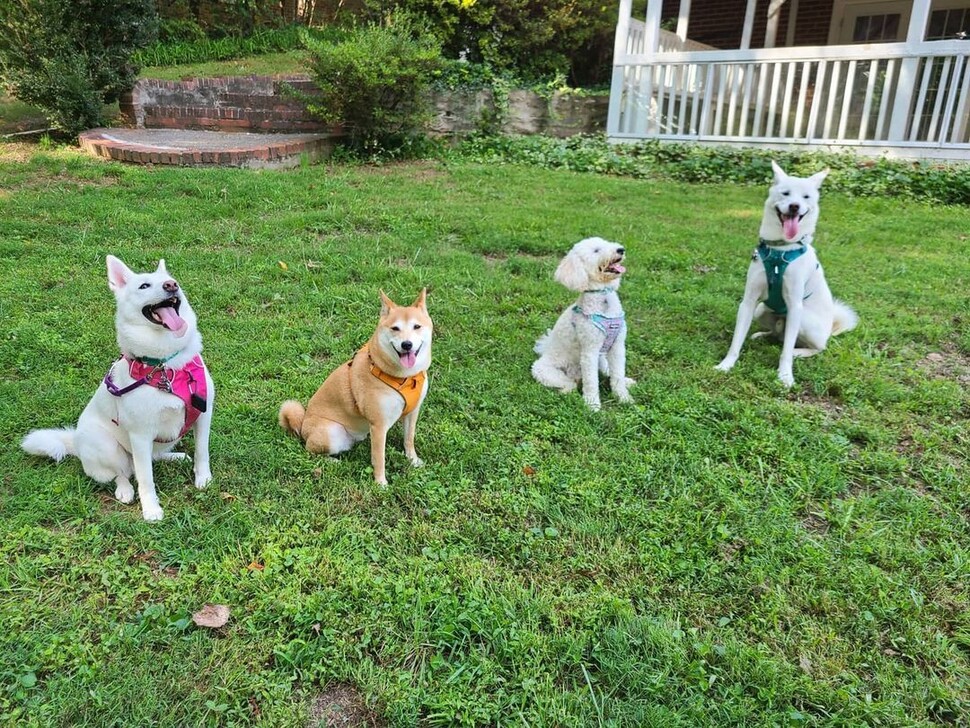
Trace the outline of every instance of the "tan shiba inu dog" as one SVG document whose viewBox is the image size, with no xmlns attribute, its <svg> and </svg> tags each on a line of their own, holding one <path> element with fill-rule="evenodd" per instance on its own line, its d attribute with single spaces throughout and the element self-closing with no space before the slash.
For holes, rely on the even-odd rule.
<svg viewBox="0 0 970 728">
<path fill-rule="evenodd" d="M 416 468 L 424 464 L 415 451 L 414 440 L 417 419 L 428 388 L 426 372 L 430 364 L 433 325 L 426 308 L 426 288 L 410 306 L 398 306 L 381 291 L 382 304 L 379 323 L 373 336 L 349 361 L 333 371 L 310 400 L 306 409 L 297 401 L 289 400 L 280 405 L 279 425 L 301 437 L 310 452 L 334 455 L 346 451 L 369 435 L 371 439 L 371 458 L 375 482 L 385 485 L 385 449 L 387 432 L 394 423 L 403 418 L 405 455 Z"/>
</svg>

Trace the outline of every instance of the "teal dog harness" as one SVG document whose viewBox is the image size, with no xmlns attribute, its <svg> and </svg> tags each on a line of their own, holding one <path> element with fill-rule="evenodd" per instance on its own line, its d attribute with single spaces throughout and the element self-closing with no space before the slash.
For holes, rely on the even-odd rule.
<svg viewBox="0 0 970 728">
<path fill-rule="evenodd" d="M 599 313 L 587 314 L 576 304 L 573 308 L 574 312 L 581 314 L 590 320 L 596 328 L 604 334 L 605 338 L 600 351 L 602 353 L 606 353 L 613 347 L 624 324 L 625 319 L 623 315 L 616 317 L 607 317 Z"/>
<path fill-rule="evenodd" d="M 768 241 L 760 238 L 756 253 L 764 265 L 767 279 L 768 297 L 763 303 L 777 315 L 783 316 L 787 315 L 787 307 L 783 295 L 783 277 L 788 265 L 796 260 L 806 252 L 808 247 L 803 240 L 799 241 L 799 248 L 784 250 L 771 246 Z M 809 298 L 812 293 L 807 293 L 802 300 Z"/>
</svg>

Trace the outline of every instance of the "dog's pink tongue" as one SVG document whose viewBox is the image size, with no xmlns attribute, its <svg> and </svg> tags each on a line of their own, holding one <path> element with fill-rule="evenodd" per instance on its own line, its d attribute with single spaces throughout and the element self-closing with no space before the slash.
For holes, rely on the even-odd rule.
<svg viewBox="0 0 970 728">
<path fill-rule="evenodd" d="M 416 361 L 416 353 L 413 351 L 409 351 L 405 352 L 401 352 L 399 356 L 400 362 L 404 368 L 409 368 L 413 367 Z"/>
<path fill-rule="evenodd" d="M 162 320 L 163 325 L 174 333 L 178 337 L 184 336 L 188 327 L 187 322 L 179 316 L 173 307 L 166 306 L 156 309 L 156 312 Z"/>
<path fill-rule="evenodd" d="M 616 272 L 622 274 L 626 272 L 626 268 L 622 265 L 617 263 L 618 264 L 613 264 L 612 267 Z"/>
<path fill-rule="evenodd" d="M 783 231 L 784 237 L 788 240 L 793 240 L 797 237 L 798 231 L 798 226 L 799 222 L 797 216 L 785 217 L 783 223 Z"/>
</svg>

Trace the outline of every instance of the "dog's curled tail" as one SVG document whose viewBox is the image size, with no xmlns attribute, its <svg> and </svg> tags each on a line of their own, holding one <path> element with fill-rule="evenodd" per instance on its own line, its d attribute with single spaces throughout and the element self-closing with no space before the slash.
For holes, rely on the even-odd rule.
<svg viewBox="0 0 970 728">
<path fill-rule="evenodd" d="M 832 336 L 849 331 L 855 328 L 859 321 L 858 316 L 853 309 L 843 302 L 835 299 L 833 302 L 835 310 L 832 333 Z"/>
<path fill-rule="evenodd" d="M 53 429 L 35 430 L 27 434 L 21 442 L 21 448 L 31 454 L 50 457 L 56 461 L 60 461 L 67 455 L 77 455 L 74 440 L 75 429 L 71 428 L 64 428 L 60 429 Z"/>
<path fill-rule="evenodd" d="M 282 428 L 300 437 L 303 422 L 305 415 L 305 410 L 302 404 L 295 400 L 288 400 L 282 403 L 279 413 L 279 423 Z"/>
</svg>

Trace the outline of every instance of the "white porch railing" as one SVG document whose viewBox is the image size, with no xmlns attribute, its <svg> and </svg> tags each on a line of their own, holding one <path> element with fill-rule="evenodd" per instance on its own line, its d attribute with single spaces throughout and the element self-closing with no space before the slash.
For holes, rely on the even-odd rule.
<svg viewBox="0 0 970 728">
<path fill-rule="evenodd" d="M 970 41 L 943 41 L 920 43 L 917 49 L 905 43 L 742 50 L 681 50 L 685 44 L 673 34 L 661 33 L 658 54 L 642 54 L 645 34 L 644 24 L 631 18 L 625 55 L 617 65 L 610 106 L 609 137 L 616 141 L 654 138 L 672 140 L 788 146 L 796 144 L 892 151 L 898 155 L 970 159 Z"/>
</svg>

